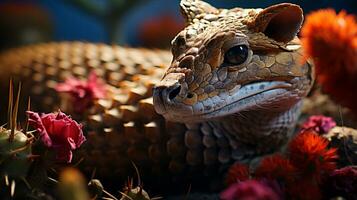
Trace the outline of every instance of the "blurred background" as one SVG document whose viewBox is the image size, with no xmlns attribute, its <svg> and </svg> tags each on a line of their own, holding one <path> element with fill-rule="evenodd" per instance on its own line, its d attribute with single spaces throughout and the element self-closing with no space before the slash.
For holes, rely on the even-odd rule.
<svg viewBox="0 0 357 200">
<path fill-rule="evenodd" d="M 179 0 L 0 0 L 0 51 L 13 47 L 28 44 L 52 41 L 77 41 L 100 42 L 111 44 L 118 44 L 130 46 L 139 46 L 161 48 L 168 48 L 171 40 L 175 35 L 184 25 L 178 9 L 179 5 Z M 222 7 L 227 8 L 240 6 L 241 7 L 265 7 L 272 4 L 283 2 L 290 2 L 298 4 L 304 9 L 305 13 L 321 8 L 331 7 L 338 11 L 345 10 L 349 13 L 357 13 L 357 0 L 214 0 L 208 0 L 206 1 L 217 7 Z"/>
</svg>

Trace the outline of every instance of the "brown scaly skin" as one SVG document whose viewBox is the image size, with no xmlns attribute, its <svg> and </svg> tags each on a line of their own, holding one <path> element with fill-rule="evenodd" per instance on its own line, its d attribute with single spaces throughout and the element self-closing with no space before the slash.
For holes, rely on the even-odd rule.
<svg viewBox="0 0 357 200">
<path fill-rule="evenodd" d="M 77 152 L 76 158 L 83 157 L 82 167 L 89 172 L 96 166 L 98 176 L 107 177 L 118 177 L 127 175 L 128 170 L 132 169 L 130 160 L 134 161 L 140 169 L 142 175 L 156 174 L 154 182 L 163 179 L 183 180 L 193 182 L 198 181 L 202 187 L 219 179 L 228 165 L 235 161 L 248 163 L 260 156 L 280 149 L 290 136 L 298 116 L 301 99 L 306 96 L 313 82 L 313 67 L 302 61 L 300 45 L 296 35 L 303 21 L 302 10 L 298 6 L 291 4 L 280 4 L 264 9 L 217 9 L 204 2 L 196 0 L 182 0 L 180 9 L 187 21 L 187 27 L 173 40 L 172 51 L 173 57 L 166 51 L 124 48 L 99 44 L 77 43 L 56 43 L 25 47 L 7 52 L 0 57 L 2 76 L 1 80 L 7 81 L 10 75 L 24 81 L 25 90 L 31 94 L 34 107 L 47 112 L 58 108 L 65 101 L 52 89 L 57 82 L 62 82 L 70 75 L 85 78 L 91 70 L 95 70 L 111 86 L 109 98 L 100 100 L 84 114 L 76 117 L 85 123 L 88 133 L 88 143 Z M 243 48 L 247 54 L 230 50 L 236 47 Z M 71 112 L 71 106 L 66 106 L 64 111 Z M 165 72 L 165 66 L 170 66 Z"/>
</svg>

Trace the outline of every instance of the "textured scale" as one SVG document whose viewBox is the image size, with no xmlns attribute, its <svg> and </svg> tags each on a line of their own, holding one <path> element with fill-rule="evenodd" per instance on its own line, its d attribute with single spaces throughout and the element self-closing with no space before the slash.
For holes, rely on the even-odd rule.
<svg viewBox="0 0 357 200">
<path fill-rule="evenodd" d="M 184 124 L 169 122 L 155 112 L 151 95 L 153 85 L 159 82 L 165 70 L 165 66 L 169 65 L 171 58 L 170 52 L 161 50 L 135 49 L 109 45 L 74 42 L 67 42 L 63 43 L 52 43 L 29 46 L 8 51 L 0 56 L 1 69 L 6 73 L 22 81 L 24 86 L 31 85 L 31 90 L 23 90 L 23 96 L 31 95 L 31 102 L 41 102 L 41 104 L 32 103 L 32 109 L 43 112 L 51 112 L 60 108 L 60 96 L 53 88 L 57 83 L 65 81 L 68 77 L 73 76 L 80 78 L 86 78 L 90 71 L 94 71 L 111 85 L 110 91 L 113 95 L 111 99 L 102 99 L 97 101 L 91 110 L 86 114 L 77 118 L 85 124 L 88 131 L 87 141 L 76 153 L 75 158 L 78 162 L 82 157 L 81 165 L 87 173 L 91 173 L 95 168 L 98 177 L 107 178 L 117 177 L 125 178 L 133 169 L 130 160 L 137 164 L 143 174 L 165 175 L 164 171 L 174 174 L 180 174 L 186 172 L 188 166 L 202 165 L 204 161 L 208 164 L 216 163 L 217 159 L 207 151 L 194 151 L 191 147 L 202 143 L 200 138 L 191 138 L 185 135 L 187 129 Z M 6 86 L 9 79 L 1 79 Z"/>
<path fill-rule="evenodd" d="M 148 128 L 148 134 L 155 136 L 156 119 L 160 120 L 161 117 L 154 111 L 151 98 L 153 85 L 159 81 L 171 59 L 170 53 L 166 51 L 158 50 L 137 49 L 97 44 L 74 42 L 75 43 L 68 42 L 64 43 L 53 43 L 30 46 L 9 51 L 1 55 L 0 60 L 2 69 L 7 70 L 1 72 L 7 74 L 17 74 L 13 77 L 20 79 L 24 85 L 31 85 L 30 91 L 23 91 L 31 94 L 32 102 L 43 102 L 40 104 L 33 104 L 34 108 L 43 112 L 50 112 L 60 107 L 60 98 L 57 92 L 53 89 L 56 84 L 64 81 L 71 76 L 75 76 L 79 78 L 86 78 L 89 73 L 93 70 L 110 85 L 111 99 L 102 99 L 97 101 L 86 117 L 91 128 L 95 129 L 109 128 L 112 126 L 120 126 L 125 129 L 131 129 L 137 126 L 132 122 L 137 121 L 141 121 L 143 126 Z M 2 79 L 4 85 L 6 85 L 8 80 Z"/>
<path fill-rule="evenodd" d="M 40 44 L 11 50 L 0 55 L 1 83 L 2 91 L 7 91 L 6 87 L 10 77 L 23 82 L 25 95 L 30 95 L 33 109 L 42 112 L 51 112 L 60 108 L 71 114 L 71 107 L 63 96 L 59 96 L 54 87 L 71 76 L 85 79 L 92 70 L 110 86 L 108 98 L 99 100 L 82 115 L 72 115 L 84 124 L 87 134 L 87 142 L 76 152 L 75 159 L 81 161 L 79 166 L 89 174 L 95 169 L 98 177 L 110 179 L 125 178 L 133 169 L 131 160 L 137 165 L 142 175 L 155 178 L 143 180 L 150 186 L 150 181 L 163 184 L 182 181 L 189 183 L 198 183 L 203 187 L 209 185 L 215 189 L 220 184 L 226 168 L 235 161 L 249 163 L 260 156 L 279 150 L 290 137 L 298 116 L 301 96 L 306 96 L 313 82 L 311 65 L 301 63 L 302 54 L 298 47 L 298 39 L 293 39 L 301 24 L 302 12 L 298 7 L 291 4 L 282 4 L 265 9 L 217 9 L 204 2 L 196 0 L 182 0 L 181 11 L 186 19 L 188 25 L 173 41 L 172 51 L 139 49 L 79 42 L 71 42 Z M 288 109 L 277 112 L 271 112 L 264 110 L 249 110 L 227 116 L 218 120 L 208 120 L 198 123 L 189 120 L 184 123 L 171 121 L 182 121 L 185 117 L 175 119 L 175 114 L 189 114 L 200 116 L 201 112 L 218 110 L 225 101 L 224 96 L 233 96 L 243 85 L 253 83 L 246 91 L 267 87 L 270 83 L 254 85 L 256 81 L 273 81 L 291 80 L 292 84 L 297 82 L 292 95 L 285 97 L 283 92 L 279 97 L 280 101 L 289 102 L 292 98 L 296 104 L 289 105 Z M 232 43 L 231 37 L 249 38 L 249 63 L 242 67 L 221 67 L 225 45 Z M 296 27 L 289 27 L 284 33 L 264 32 L 267 26 L 263 19 L 273 20 L 277 13 L 283 13 L 287 10 L 299 15 Z M 180 90 L 174 100 L 178 105 L 162 105 L 162 96 L 156 92 L 176 87 L 179 82 Z M 241 106 L 253 104 L 247 98 L 239 102 Z M 279 108 L 280 103 L 272 101 L 271 109 Z M 254 102 L 265 96 L 257 96 Z M 171 113 L 167 116 L 168 107 Z"/>
</svg>

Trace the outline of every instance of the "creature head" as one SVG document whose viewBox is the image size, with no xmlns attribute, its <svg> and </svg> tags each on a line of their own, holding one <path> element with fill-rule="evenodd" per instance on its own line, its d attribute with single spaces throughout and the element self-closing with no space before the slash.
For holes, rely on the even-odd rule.
<svg viewBox="0 0 357 200">
<path fill-rule="evenodd" d="M 180 5 L 182 13 L 186 20 L 187 26 L 172 40 L 172 48 L 173 60 L 162 80 L 154 89 L 154 103 L 156 111 L 169 120 L 184 122 L 208 120 L 217 118 L 248 110 L 268 109 L 272 112 L 280 112 L 288 110 L 307 94 L 313 82 L 312 69 L 310 65 L 302 60 L 299 42 L 296 35 L 300 28 L 303 20 L 303 14 L 301 8 L 297 5 L 285 3 L 272 6 L 265 9 L 244 9 L 240 8 L 226 9 L 218 9 L 200 0 L 182 0 Z"/>
</svg>

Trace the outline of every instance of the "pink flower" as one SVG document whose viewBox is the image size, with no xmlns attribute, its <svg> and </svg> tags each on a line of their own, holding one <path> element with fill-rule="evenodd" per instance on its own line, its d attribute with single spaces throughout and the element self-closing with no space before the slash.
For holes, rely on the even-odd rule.
<svg viewBox="0 0 357 200">
<path fill-rule="evenodd" d="M 78 113 L 83 113 L 86 109 L 92 105 L 94 100 L 102 98 L 105 98 L 106 94 L 106 88 L 105 84 L 100 81 L 94 71 L 92 72 L 91 72 L 87 80 L 86 81 L 77 79 L 72 77 L 72 78 L 67 79 L 64 83 L 60 83 L 55 87 L 56 91 L 70 94 L 71 95 L 74 106 L 73 107 L 75 112 Z"/>
<path fill-rule="evenodd" d="M 245 181 L 233 184 L 224 191 L 221 193 L 220 198 L 223 200 L 273 200 L 277 200 L 282 199 L 282 198 L 275 189 L 277 188 L 272 188 L 270 183 L 263 182 L 263 181 L 252 180 L 248 180 L 246 181 Z M 273 183 L 274 187 L 276 186 Z"/>
<path fill-rule="evenodd" d="M 331 117 L 327 117 L 322 115 L 315 115 L 311 116 L 306 120 L 302 126 L 302 131 L 309 129 L 311 129 L 317 133 L 321 135 L 322 134 L 324 134 L 331 130 L 332 128 L 336 126 L 336 122 Z"/>
<path fill-rule="evenodd" d="M 40 116 L 39 114 L 31 111 L 27 111 L 28 116 L 30 125 L 36 128 L 44 145 L 49 148 L 55 150 L 56 154 L 56 158 L 58 161 L 70 163 L 72 159 L 72 151 L 80 147 L 82 143 L 86 140 L 83 134 L 82 129 L 82 125 L 71 119 L 71 118 L 60 111 L 58 113 L 54 113 L 44 114 Z"/>
<path fill-rule="evenodd" d="M 339 169 L 337 169 L 331 173 L 327 179 L 327 180 L 324 185 L 324 191 L 329 198 L 330 200 L 330 198 L 338 196 L 343 197 L 346 199 L 357 199 L 357 166 L 349 166 Z"/>
</svg>

